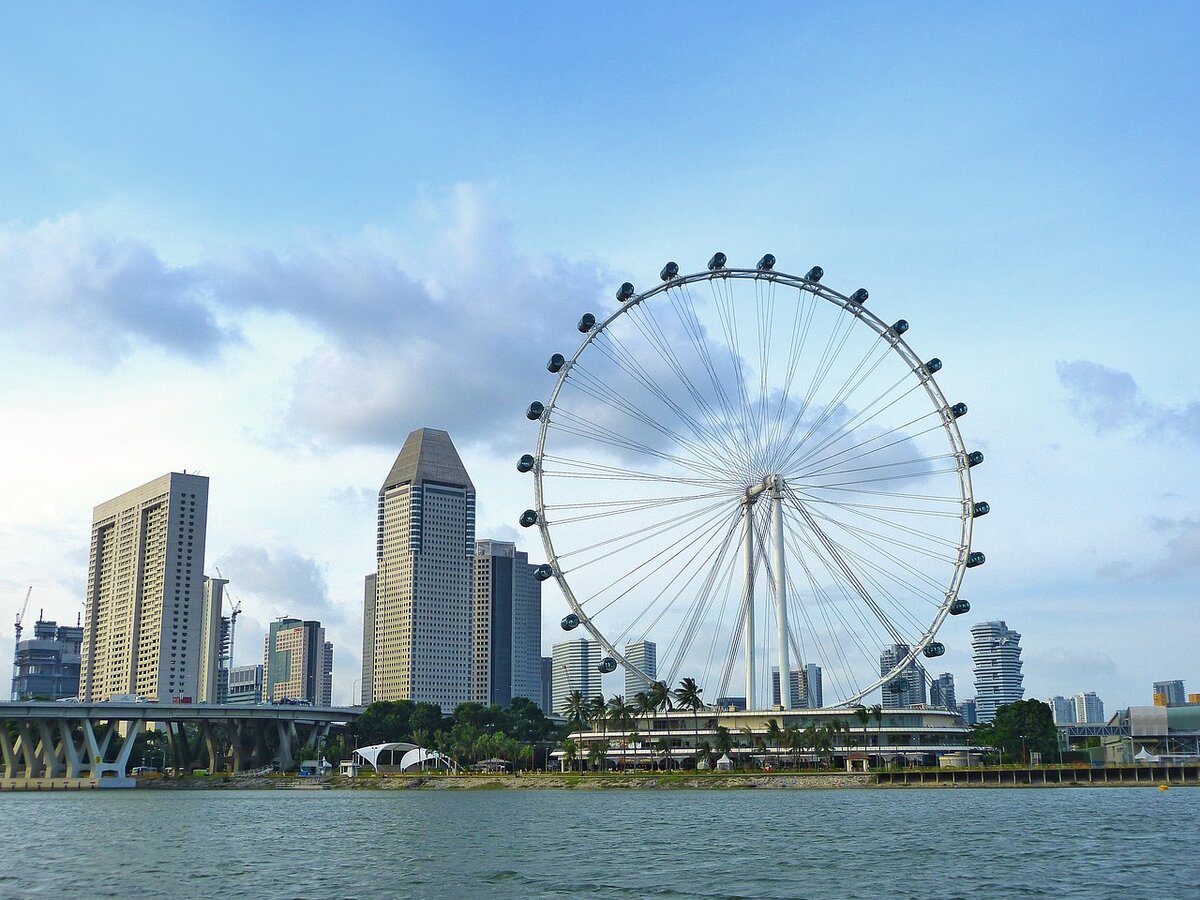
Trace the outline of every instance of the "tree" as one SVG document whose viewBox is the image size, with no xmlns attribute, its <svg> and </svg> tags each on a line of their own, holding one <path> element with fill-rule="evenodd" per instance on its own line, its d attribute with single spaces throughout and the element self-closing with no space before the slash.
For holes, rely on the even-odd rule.
<svg viewBox="0 0 1200 900">
<path fill-rule="evenodd" d="M 649 694 L 649 699 L 654 712 L 663 711 L 669 713 L 672 709 L 672 694 L 665 682 L 655 681 L 650 685 Z M 671 722 L 669 715 L 665 717 L 666 725 L 666 739 L 670 754 L 668 758 L 673 761 L 673 750 L 671 742 Z"/>
<path fill-rule="evenodd" d="M 768 746 L 773 747 L 778 755 L 782 745 L 783 732 L 776 719 L 772 718 L 768 720 L 765 732 L 765 736 Z"/>
<path fill-rule="evenodd" d="M 877 746 L 880 756 L 880 763 L 882 766 L 882 735 L 881 730 L 883 710 L 882 705 L 876 704 L 869 708 L 870 715 L 876 721 L 877 729 Z"/>
<path fill-rule="evenodd" d="M 782 741 L 784 746 L 792 750 L 795 754 L 795 769 L 799 772 L 800 764 L 799 756 L 803 738 L 802 732 L 798 725 L 794 724 L 788 724 L 784 729 L 783 737 Z"/>
<path fill-rule="evenodd" d="M 564 762 L 567 768 L 572 768 L 575 761 L 579 754 L 579 747 L 572 738 L 568 737 L 563 740 L 561 744 L 564 754 Z"/>
<path fill-rule="evenodd" d="M 681 707 L 692 711 L 694 722 L 694 744 L 699 751 L 698 722 L 698 711 L 705 706 L 700 696 L 702 690 L 693 678 L 687 677 L 680 682 L 680 687 L 674 691 L 675 700 Z"/>
<path fill-rule="evenodd" d="M 732 748 L 732 737 L 728 727 L 718 725 L 715 732 L 714 744 L 716 751 L 727 756 Z"/>
<path fill-rule="evenodd" d="M 567 698 L 567 715 L 568 723 L 578 729 L 580 736 L 580 743 L 582 743 L 582 735 L 583 725 L 587 720 L 587 705 L 580 690 L 573 690 Z M 582 772 L 583 761 L 582 754 L 580 754 L 580 768 Z"/>
<path fill-rule="evenodd" d="M 862 728 L 862 744 L 864 752 L 866 752 L 867 742 L 866 733 L 866 729 L 870 719 L 871 713 L 869 709 L 860 705 L 855 708 L 854 713 Z"/>
<path fill-rule="evenodd" d="M 627 732 L 632 720 L 632 707 L 626 703 L 623 695 L 615 695 L 607 704 L 608 720 L 621 731 L 621 746 L 622 750 L 621 763 L 621 770 L 625 769 L 627 743 Z"/>
<path fill-rule="evenodd" d="M 972 739 L 975 744 L 999 748 L 1011 758 L 1028 762 L 1028 752 L 1039 752 L 1048 758 L 1058 750 L 1058 735 L 1050 706 L 1036 699 L 1019 701 L 999 707 L 991 724 L 978 724 L 973 727 Z"/>
<path fill-rule="evenodd" d="M 587 708 L 594 732 L 596 724 L 601 725 L 602 735 L 602 740 L 607 750 L 607 705 L 603 694 L 598 692 L 588 703 Z M 604 761 L 606 764 L 606 755 Z"/>
</svg>

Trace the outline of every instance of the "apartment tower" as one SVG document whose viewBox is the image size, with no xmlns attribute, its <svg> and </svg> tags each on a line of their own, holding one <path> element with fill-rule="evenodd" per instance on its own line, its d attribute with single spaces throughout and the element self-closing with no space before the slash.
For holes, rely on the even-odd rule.
<svg viewBox="0 0 1200 900">
<path fill-rule="evenodd" d="M 1024 699 L 1020 640 L 1020 634 L 1009 629 L 1003 620 L 975 624 L 971 629 L 978 722 L 992 723 L 998 707 Z"/>
<path fill-rule="evenodd" d="M 230 644 L 230 617 L 222 615 L 224 590 L 229 580 L 205 576 L 203 583 L 201 622 L 201 641 L 199 655 L 199 679 L 197 691 L 197 701 L 203 703 L 226 703 L 228 688 L 228 672 Z"/>
<path fill-rule="evenodd" d="M 199 657 L 202 631 L 203 575 L 209 478 L 172 472 L 95 507 L 92 522 L 79 693 L 84 702 L 105 701 L 115 696 L 134 695 L 163 702 L 198 696 Z"/>
<path fill-rule="evenodd" d="M 602 689 L 601 680 L 602 676 L 598 669 L 601 658 L 600 643 L 583 639 L 577 639 L 554 644 L 552 650 L 552 667 L 553 713 L 562 716 L 567 715 L 569 698 L 573 691 L 580 691 L 585 702 L 600 694 Z"/>
<path fill-rule="evenodd" d="M 656 645 L 654 641 L 640 640 L 625 645 L 624 652 L 625 659 L 640 670 L 646 677 L 642 677 L 628 667 L 625 671 L 624 684 L 626 703 L 632 703 L 637 693 L 650 691 L 650 682 L 657 679 L 656 654 Z"/>
<path fill-rule="evenodd" d="M 925 680 L 926 674 L 924 669 L 914 658 L 888 681 L 884 683 L 882 691 L 882 707 L 887 708 L 911 708 L 918 705 L 925 705 L 927 696 Z M 884 648 L 880 655 L 880 674 L 885 677 L 912 652 L 907 644 L 894 644 Z"/>
<path fill-rule="evenodd" d="M 370 633 L 364 635 L 364 649 L 371 649 L 370 694 L 364 693 L 364 702 L 406 699 L 437 704 L 447 712 L 472 698 L 472 667 L 473 568 L 475 547 L 475 489 L 447 432 L 425 428 L 410 433 L 378 494 L 376 587 Z"/>
</svg>

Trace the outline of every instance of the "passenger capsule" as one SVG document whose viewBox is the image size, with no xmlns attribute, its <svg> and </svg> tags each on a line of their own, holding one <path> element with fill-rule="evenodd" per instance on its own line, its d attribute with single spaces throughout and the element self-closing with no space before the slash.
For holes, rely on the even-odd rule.
<svg viewBox="0 0 1200 900">
<path fill-rule="evenodd" d="M 528 509 L 522 513 L 519 519 L 519 522 L 522 527 L 530 527 L 538 523 L 538 516 L 537 512 L 531 509 Z"/>
<path fill-rule="evenodd" d="M 982 565 L 986 562 L 985 554 L 981 552 L 973 552 L 968 555 L 966 565 L 967 568 L 973 568 Z"/>
<path fill-rule="evenodd" d="M 617 664 L 613 658 L 609 657 L 606 657 L 602 659 L 597 668 L 600 673 L 607 674 L 616 670 Z"/>
<path fill-rule="evenodd" d="M 635 294 L 635 290 L 633 284 L 629 282 L 624 282 L 620 287 L 616 293 L 616 299 L 623 303 L 632 298 Z"/>
<path fill-rule="evenodd" d="M 931 658 L 939 657 L 945 654 L 945 645 L 939 642 L 932 642 L 924 648 L 923 652 L 926 657 Z"/>
<path fill-rule="evenodd" d="M 596 319 L 594 315 L 590 313 L 585 313 L 581 318 L 577 326 L 578 332 L 586 334 L 596 325 Z"/>
<path fill-rule="evenodd" d="M 563 630 L 568 631 L 573 630 L 579 626 L 580 620 L 576 614 L 572 613 L 564 617 L 561 621 L 561 626 Z"/>
<path fill-rule="evenodd" d="M 679 265 L 673 261 L 669 261 L 660 272 L 660 280 L 666 282 L 677 278 L 679 273 Z"/>
<path fill-rule="evenodd" d="M 536 421 L 540 419 L 546 409 L 540 401 L 534 401 L 529 406 L 526 413 L 527 418 L 532 421 Z"/>
<path fill-rule="evenodd" d="M 565 358 L 562 354 L 556 353 L 551 356 L 551 357 L 547 365 L 547 370 L 552 373 L 556 373 L 561 370 L 565 363 Z"/>
<path fill-rule="evenodd" d="M 957 419 L 963 416 L 968 412 L 968 408 L 966 404 L 960 402 L 955 404 L 950 408 L 950 412 L 953 418 Z"/>
<path fill-rule="evenodd" d="M 984 460 L 984 454 L 979 451 L 973 451 L 966 456 L 968 467 L 973 467 L 981 464 Z"/>
<path fill-rule="evenodd" d="M 517 470 L 522 473 L 528 473 L 535 467 L 535 458 L 529 454 L 524 454 L 519 459 L 517 465 Z"/>
<path fill-rule="evenodd" d="M 901 319 L 892 325 L 890 330 L 894 335 L 899 336 L 905 334 L 909 329 L 909 323 L 905 320 Z"/>
<path fill-rule="evenodd" d="M 762 271 L 771 271 L 776 263 L 776 259 L 773 255 L 768 253 L 763 256 L 758 262 L 756 266 L 757 270 Z"/>
<path fill-rule="evenodd" d="M 973 503 L 972 512 L 973 519 L 986 515 L 990 510 L 990 504 L 984 501 Z"/>
<path fill-rule="evenodd" d="M 805 277 L 807 281 L 819 282 L 824 274 L 823 268 L 819 266 L 813 266 L 807 273 Z"/>
<path fill-rule="evenodd" d="M 869 292 L 864 288 L 858 288 L 849 298 L 850 302 L 860 306 L 866 303 L 869 297 Z"/>
<path fill-rule="evenodd" d="M 941 370 L 943 365 L 942 362 L 939 358 L 932 358 L 924 364 L 924 369 L 931 375 Z"/>
<path fill-rule="evenodd" d="M 552 577 L 554 573 L 552 567 L 548 564 L 543 563 L 534 570 L 534 575 L 537 580 L 544 581 Z"/>
<path fill-rule="evenodd" d="M 889 684 L 889 690 L 894 693 L 903 693 L 909 689 L 909 684 L 906 678 L 898 678 Z"/>
<path fill-rule="evenodd" d="M 970 611 L 971 607 L 969 601 L 964 598 L 959 597 L 954 600 L 951 605 L 949 610 L 950 614 L 955 616 L 964 614 Z"/>
<path fill-rule="evenodd" d="M 707 266 L 708 270 L 713 271 L 719 270 L 725 268 L 727 260 L 727 255 L 721 252 L 716 252 L 709 261 Z"/>
</svg>

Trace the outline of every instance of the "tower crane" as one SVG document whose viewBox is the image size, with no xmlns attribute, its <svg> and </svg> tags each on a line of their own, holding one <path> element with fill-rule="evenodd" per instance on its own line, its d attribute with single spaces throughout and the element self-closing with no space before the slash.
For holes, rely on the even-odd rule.
<svg viewBox="0 0 1200 900">
<path fill-rule="evenodd" d="M 231 605 L 231 610 L 229 618 L 228 647 L 228 654 L 224 667 L 227 671 L 232 669 L 234 657 L 234 640 L 237 620 L 242 610 L 242 601 L 231 592 L 226 591 L 230 597 Z M 215 567 L 218 577 L 227 582 L 219 567 Z"/>
<path fill-rule="evenodd" d="M 14 652 L 13 677 L 10 695 L 10 699 L 17 700 L 18 676 L 18 672 L 17 659 L 19 651 L 19 645 L 23 628 L 22 623 L 27 610 L 33 586 L 29 586 L 25 598 L 23 605 L 15 620 L 15 630 L 16 640 Z"/>
</svg>

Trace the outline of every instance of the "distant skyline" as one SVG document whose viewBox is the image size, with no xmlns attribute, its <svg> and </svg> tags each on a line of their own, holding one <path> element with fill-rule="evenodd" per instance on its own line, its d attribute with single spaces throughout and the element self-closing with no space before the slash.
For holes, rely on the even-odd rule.
<svg viewBox="0 0 1200 900">
<path fill-rule="evenodd" d="M 831 287 L 870 289 L 873 310 L 910 320 L 912 345 L 946 363 L 938 380 L 951 400 L 969 403 L 963 436 L 988 457 L 975 476 L 976 498 L 992 503 L 974 538 L 989 562 L 963 582 L 973 610 L 939 631 L 959 700 L 973 696 L 969 626 L 1001 618 L 1022 635 L 1026 698 L 1096 691 L 1109 710 L 1152 702 L 1152 682 L 1179 679 L 1199 691 L 1200 486 L 1200 377 L 1196 366 L 1200 153 L 1199 9 L 1193 4 L 1078 4 L 763 6 L 751 12 L 715 4 L 332 6 L 320 3 L 176 6 L 67 4 L 0 8 L 0 595 L 0 625 L 9 629 L 31 583 L 29 614 L 73 623 L 84 598 L 92 507 L 174 469 L 210 476 L 207 574 L 219 567 L 242 606 L 235 663 L 260 663 L 267 623 L 282 615 L 321 621 L 336 649 L 333 699 L 348 703 L 360 671 L 363 576 L 373 571 L 378 480 L 414 428 L 448 429 L 478 490 L 477 537 L 511 541 L 539 562 L 540 545 L 515 525 L 532 492 L 513 462 L 534 440 L 521 411 L 550 388 L 544 359 L 578 344 L 578 315 L 610 309 L 620 281 L 649 285 L 668 258 L 694 272 L 718 249 L 746 265 L 771 251 L 784 272 L 821 264 Z M 543 654 L 561 639 L 562 596 L 545 589 Z"/>
</svg>

